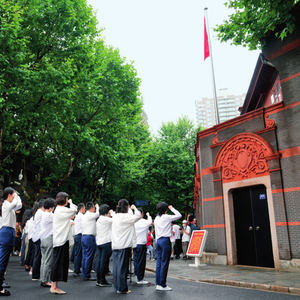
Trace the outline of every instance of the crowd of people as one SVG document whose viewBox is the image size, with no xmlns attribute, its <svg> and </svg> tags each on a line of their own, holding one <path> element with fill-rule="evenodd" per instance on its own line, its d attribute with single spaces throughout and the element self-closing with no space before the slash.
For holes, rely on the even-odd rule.
<svg viewBox="0 0 300 300">
<path fill-rule="evenodd" d="M 193 230 L 198 229 L 195 218 L 192 224 L 184 220 L 181 227 L 173 222 L 183 217 L 176 209 L 161 201 L 157 206 L 157 215 L 154 221 L 147 211 L 145 220 L 143 210 L 132 205 L 130 207 L 126 199 L 119 200 L 114 212 L 107 204 L 95 205 L 91 202 L 75 205 L 66 193 L 62 192 L 58 193 L 55 200 L 51 198 L 42 199 L 34 205 L 33 209 L 24 211 L 23 220 L 19 230 L 15 212 L 22 207 L 22 201 L 12 188 L 5 188 L 0 208 L 0 251 L 0 296 L 9 296 L 10 292 L 5 289 L 4 275 L 13 246 L 20 255 L 21 264 L 30 273 L 32 281 L 40 281 L 40 286 L 50 288 L 50 294 L 66 294 L 58 286 L 59 281 L 67 282 L 68 278 L 70 257 L 74 265 L 73 276 L 95 282 L 98 287 L 108 287 L 112 286 L 106 279 L 106 275 L 111 275 L 109 268 L 109 262 L 112 255 L 113 262 L 113 286 L 116 293 L 130 293 L 127 282 L 131 257 L 133 257 L 135 280 L 137 284 L 148 284 L 144 277 L 145 273 L 147 252 L 151 255 L 149 259 L 156 260 L 156 290 L 163 291 L 173 290 L 167 284 L 167 275 L 170 259 L 178 258 L 183 252 L 183 259 L 187 259 L 186 251 Z M 96 270 L 97 278 L 92 276 L 92 270 Z M 14 242 L 18 236 L 21 241 Z M 174 214 L 167 214 L 168 209 Z"/>
</svg>

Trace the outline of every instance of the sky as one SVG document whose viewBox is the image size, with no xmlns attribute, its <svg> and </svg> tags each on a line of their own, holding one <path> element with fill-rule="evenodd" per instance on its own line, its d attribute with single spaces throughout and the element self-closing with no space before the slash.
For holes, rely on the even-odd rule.
<svg viewBox="0 0 300 300">
<path fill-rule="evenodd" d="M 247 48 L 219 42 L 213 28 L 227 19 L 231 11 L 223 5 L 226 0 L 152 0 L 151 2 L 143 0 L 87 0 L 87 3 L 93 7 L 96 13 L 100 28 L 104 29 L 101 34 L 107 44 L 119 49 L 121 56 L 126 58 L 126 62 L 132 62 L 142 83 L 140 89 L 144 104 L 143 108 L 147 115 L 151 132 L 155 134 L 163 122 L 177 122 L 180 117 L 186 116 L 196 124 L 196 116 L 195 101 L 204 97 L 213 98 L 211 63 L 211 58 L 204 60 L 204 27 L 204 8 L 208 7 L 208 22 L 211 42 L 216 85 L 216 89 L 229 88 L 230 94 L 239 95 L 247 92 L 257 59 L 260 51 L 249 51 Z"/>
</svg>

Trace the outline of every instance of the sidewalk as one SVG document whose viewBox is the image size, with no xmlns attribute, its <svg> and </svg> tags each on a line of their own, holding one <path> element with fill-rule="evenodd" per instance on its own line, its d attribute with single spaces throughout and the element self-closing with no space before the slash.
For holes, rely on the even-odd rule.
<svg viewBox="0 0 300 300">
<path fill-rule="evenodd" d="M 282 272 L 267 268 L 249 267 L 245 266 L 213 265 L 209 264 L 197 268 L 189 266 L 189 264 L 194 264 L 194 260 L 187 260 L 175 259 L 170 261 L 168 276 L 183 280 L 196 281 L 214 284 L 228 285 L 232 286 L 278 292 L 300 295 L 300 274 L 296 273 Z M 147 260 L 146 268 L 148 271 L 155 272 L 156 265 L 156 261 Z"/>
</svg>

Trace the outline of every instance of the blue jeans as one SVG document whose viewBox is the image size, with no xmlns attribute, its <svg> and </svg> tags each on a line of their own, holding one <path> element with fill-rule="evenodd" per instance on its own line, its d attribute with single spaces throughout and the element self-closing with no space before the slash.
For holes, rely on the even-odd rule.
<svg viewBox="0 0 300 300">
<path fill-rule="evenodd" d="M 2 287 L 4 275 L 9 261 L 10 254 L 14 246 L 15 242 L 15 229 L 11 227 L 5 226 L 0 229 L 0 292 L 3 288 L 3 285 Z"/>
<path fill-rule="evenodd" d="M 137 276 L 137 280 L 140 281 L 144 279 L 145 270 L 146 264 L 146 249 L 147 251 L 146 245 L 138 244 L 136 248 L 133 248 L 134 256 L 134 265 L 135 275 Z"/>
<path fill-rule="evenodd" d="M 107 267 L 109 263 L 109 259 L 112 253 L 111 244 L 111 242 L 108 243 L 100 245 L 97 246 L 98 252 L 97 271 L 97 279 L 98 283 L 107 283 L 106 278 L 105 280 L 105 275 L 107 271 Z"/>
<path fill-rule="evenodd" d="M 96 243 L 95 236 L 91 235 L 82 235 L 81 243 L 82 245 L 82 274 L 84 279 L 90 278 L 91 276 L 90 274 L 92 266 L 94 256 L 96 247 Z"/>
<path fill-rule="evenodd" d="M 157 240 L 156 251 L 157 255 L 156 274 L 156 285 L 159 285 L 163 287 L 166 287 L 166 282 L 169 264 L 171 252 L 171 245 L 170 238 L 168 237 L 162 237 Z"/>
<path fill-rule="evenodd" d="M 151 245 L 145 247 L 147 247 L 147 252 L 148 250 L 150 254 L 150 258 L 151 260 L 154 259 L 153 248 L 153 246 Z"/>
<path fill-rule="evenodd" d="M 75 251 L 74 258 L 74 272 L 78 274 L 79 272 L 80 274 L 80 270 L 82 259 L 82 246 L 81 244 L 82 234 L 76 234 L 74 238 L 74 247 Z"/>
</svg>

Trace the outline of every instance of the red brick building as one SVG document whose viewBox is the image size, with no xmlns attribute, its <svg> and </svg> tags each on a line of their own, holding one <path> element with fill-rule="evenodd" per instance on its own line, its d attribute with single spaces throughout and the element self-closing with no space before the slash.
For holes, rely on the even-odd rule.
<svg viewBox="0 0 300 300">
<path fill-rule="evenodd" d="M 240 116 L 198 133 L 196 147 L 194 207 L 198 222 L 202 229 L 209 230 L 203 260 L 208 263 L 236 264 L 269 267 L 282 270 L 299 271 L 300 267 L 300 4 L 296 4 L 294 12 L 298 23 L 294 32 L 282 41 L 276 38 L 274 32 L 267 36 L 266 44 L 258 60 Z"/>
</svg>

